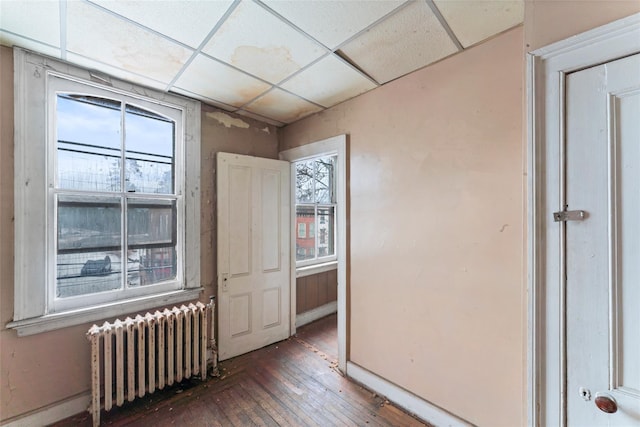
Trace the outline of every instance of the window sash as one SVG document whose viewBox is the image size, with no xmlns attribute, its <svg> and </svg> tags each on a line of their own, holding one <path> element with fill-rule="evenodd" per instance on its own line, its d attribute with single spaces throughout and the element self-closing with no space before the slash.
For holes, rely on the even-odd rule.
<svg viewBox="0 0 640 427">
<path fill-rule="evenodd" d="M 95 72 L 52 58 L 19 48 L 14 46 L 14 90 L 19 96 L 14 96 L 14 274 L 13 287 L 14 293 L 13 320 L 5 326 L 16 330 L 19 337 L 76 325 L 117 317 L 134 312 L 141 312 L 172 304 L 178 304 L 199 298 L 202 291 L 200 280 L 200 175 L 201 107 L 200 102 L 180 96 L 156 91 L 108 76 L 95 77 Z M 53 312 L 50 306 L 47 282 L 51 276 L 46 261 L 54 254 L 49 254 L 47 243 L 52 237 L 50 230 L 56 226 L 51 221 L 48 171 L 50 167 L 47 149 L 49 130 L 48 123 L 49 105 L 45 102 L 50 84 L 54 77 L 60 77 L 86 85 L 90 90 L 102 88 L 134 100 L 142 99 L 157 105 L 171 106 L 182 111 L 180 136 L 185 142 L 180 153 L 184 166 L 180 179 L 185 181 L 183 188 L 175 191 L 183 200 L 178 210 L 184 215 L 183 230 L 177 237 L 182 240 L 183 253 L 183 289 L 163 291 L 116 301 L 109 301 Z"/>
<path fill-rule="evenodd" d="M 48 77 L 47 94 L 47 161 L 48 165 L 47 184 L 47 222 L 53 225 L 47 229 L 48 236 L 46 245 L 47 255 L 46 267 L 47 313 L 63 312 L 74 309 L 181 289 L 184 285 L 184 204 L 182 196 L 184 187 L 184 170 L 183 117 L 184 111 L 181 107 L 160 103 L 153 100 L 134 97 L 121 91 L 105 89 L 65 76 L 53 74 Z M 120 285 L 115 289 L 81 295 L 62 297 L 58 295 L 57 272 L 58 268 L 57 263 L 58 256 L 57 237 L 58 228 L 57 201 L 60 196 L 72 196 L 76 198 L 113 197 L 120 199 L 121 206 L 120 249 L 121 253 L 120 260 L 128 259 L 127 223 L 128 209 L 128 201 L 133 199 L 150 201 L 159 200 L 169 200 L 175 204 L 175 251 L 176 257 L 175 278 L 150 285 L 135 287 L 128 286 L 128 275 L 127 262 L 121 262 Z M 57 95 L 62 93 L 76 94 L 116 100 L 122 103 L 119 128 L 121 135 L 120 151 L 117 155 L 121 158 L 120 171 L 120 191 L 97 191 L 60 188 L 57 164 L 58 160 L 57 149 Z M 174 159 L 172 185 L 174 191 L 170 194 L 137 192 L 129 193 L 125 185 L 126 161 L 129 155 L 124 139 L 125 127 L 124 116 L 129 113 L 126 105 L 147 110 L 173 121 Z"/>
<path fill-rule="evenodd" d="M 337 237 L 336 193 L 335 188 L 337 177 L 337 154 L 327 153 L 298 160 L 293 163 L 294 176 L 293 178 L 296 219 L 299 208 L 313 209 L 313 225 L 304 223 L 305 231 L 304 237 L 300 232 L 300 227 L 303 223 L 297 223 L 296 238 L 306 239 L 313 238 L 313 257 L 309 256 L 310 249 L 306 243 L 299 246 L 296 241 L 296 267 L 302 267 L 337 260 L 337 250 L 335 244 Z M 319 257 L 319 232 L 320 228 L 318 210 L 323 209 L 333 209 L 332 236 L 327 236 L 328 241 L 333 242 L 333 254 Z M 323 166 L 324 172 L 330 169 L 330 175 L 323 177 L 327 182 L 328 199 L 331 203 L 321 202 L 318 199 L 319 192 L 316 184 L 323 178 L 319 175 L 319 164 L 322 159 L 331 159 L 329 167 Z M 307 173 L 312 169 L 311 175 L 301 179 L 298 172 Z M 298 259 L 304 251 L 304 259 Z"/>
<path fill-rule="evenodd" d="M 296 219 L 298 217 L 297 213 L 299 207 L 313 209 L 313 222 L 297 222 L 296 239 L 308 239 L 313 238 L 313 257 L 306 258 L 302 260 L 298 259 L 299 249 L 303 248 L 308 249 L 305 245 L 299 247 L 296 243 L 296 266 L 300 267 L 333 261 L 337 259 L 337 249 L 336 245 L 337 239 L 337 204 L 295 204 Z M 327 241 L 332 242 L 333 250 L 332 254 L 324 256 L 319 256 L 319 249 L 321 245 L 319 232 L 322 228 L 319 223 L 319 211 L 324 209 L 333 211 L 333 222 L 328 226 L 332 231 L 331 236 L 327 236 Z M 299 233 L 301 224 L 305 227 L 306 232 L 304 236 Z M 313 231 L 313 237 L 310 236 L 311 230 Z M 304 252 L 306 257 L 307 251 Z"/>
</svg>

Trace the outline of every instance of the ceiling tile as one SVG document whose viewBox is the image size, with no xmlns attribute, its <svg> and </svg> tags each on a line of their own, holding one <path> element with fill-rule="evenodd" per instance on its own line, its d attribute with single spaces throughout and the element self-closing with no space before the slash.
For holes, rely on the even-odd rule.
<svg viewBox="0 0 640 427">
<path fill-rule="evenodd" d="M 262 122 L 265 123 L 271 124 L 275 126 L 280 127 L 284 125 L 284 123 L 274 120 L 268 118 L 260 115 L 256 114 L 243 110 L 238 110 L 234 113 L 245 117 L 246 117 L 254 119 Z M 262 130 L 268 131 L 268 127 Z"/>
<path fill-rule="evenodd" d="M 57 1 L 35 1 L 31 0 L 23 1 L 12 1 L 0 0 L 0 29 L 17 34 L 26 38 L 57 47 L 60 47 L 60 15 L 59 6 Z"/>
<path fill-rule="evenodd" d="M 424 1 L 412 3 L 400 11 L 356 38 L 341 49 L 344 54 L 371 76 L 380 83 L 385 83 L 429 64 L 456 52 L 457 48 L 431 10 Z"/>
<path fill-rule="evenodd" d="M 9 33 L 0 30 L 0 44 L 11 47 L 12 46 L 17 46 L 47 55 L 56 58 L 61 58 L 61 53 L 60 49 L 25 38 Z"/>
<path fill-rule="evenodd" d="M 332 49 L 375 22 L 405 2 L 407 0 L 387 0 L 367 1 L 363 0 L 335 1 L 298 1 L 262 0 L 266 5 L 326 46 Z"/>
<path fill-rule="evenodd" d="M 171 92 L 202 101 L 208 105 L 213 106 L 226 111 L 233 112 L 237 110 L 237 107 L 232 106 L 212 99 L 198 93 L 195 93 L 175 86 L 170 89 L 170 93 Z"/>
<path fill-rule="evenodd" d="M 290 94 L 280 89 L 275 88 L 244 108 L 250 112 L 264 116 L 285 123 L 290 123 L 321 110 L 322 108 L 305 100 Z"/>
<path fill-rule="evenodd" d="M 158 90 L 164 91 L 166 87 L 166 83 L 156 81 L 141 75 L 135 74 L 119 68 L 110 66 L 88 58 L 69 52 L 66 59 L 68 61 L 89 70 L 96 70 L 101 73 L 129 82 L 135 83 L 144 86 Z"/>
<path fill-rule="evenodd" d="M 435 4 L 463 46 L 468 47 L 504 30 L 508 29 L 523 22 L 524 16 L 524 1 L 495 0 L 491 1 L 477 0 L 459 0 L 455 1 L 445 0 L 435 0 Z"/>
<path fill-rule="evenodd" d="M 324 48 L 279 19 L 252 1 L 242 1 L 204 48 L 203 52 L 270 82 L 277 83 L 319 57 L 326 52 Z"/>
<path fill-rule="evenodd" d="M 225 64 L 202 55 L 198 55 L 177 80 L 175 86 L 192 92 L 201 94 L 209 98 L 237 107 L 245 104 L 270 89 L 271 85 L 243 73 Z"/>
<path fill-rule="evenodd" d="M 114 16 L 88 3 L 75 1 L 69 1 L 67 5 L 68 16 L 67 20 L 68 26 L 67 47 L 69 51 L 136 74 L 143 74 L 152 79 L 167 83 L 171 81 L 191 56 L 192 51 L 155 34 L 144 30 L 137 26 Z"/>
<path fill-rule="evenodd" d="M 326 57 L 299 73 L 282 85 L 284 89 L 324 106 L 329 107 L 372 89 L 377 85 L 333 54 Z"/>
<path fill-rule="evenodd" d="M 187 3 L 180 1 L 136 1 L 91 0 L 92 2 L 165 35 L 173 39 L 195 48 L 201 44 L 215 25 L 222 17 L 232 3 L 228 0 L 206 1 L 191 1 Z"/>
</svg>

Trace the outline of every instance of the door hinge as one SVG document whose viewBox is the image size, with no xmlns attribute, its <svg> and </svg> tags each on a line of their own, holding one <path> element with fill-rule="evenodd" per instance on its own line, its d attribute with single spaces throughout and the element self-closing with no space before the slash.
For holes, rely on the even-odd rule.
<svg viewBox="0 0 640 427">
<path fill-rule="evenodd" d="M 576 210 L 572 211 L 559 211 L 553 213 L 553 217 L 555 222 L 578 221 L 583 221 L 586 217 L 586 212 L 582 210 Z"/>
</svg>

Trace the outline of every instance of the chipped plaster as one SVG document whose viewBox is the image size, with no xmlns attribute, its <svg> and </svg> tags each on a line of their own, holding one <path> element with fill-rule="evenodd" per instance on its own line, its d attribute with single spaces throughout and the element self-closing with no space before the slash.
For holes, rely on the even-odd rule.
<svg viewBox="0 0 640 427">
<path fill-rule="evenodd" d="M 238 118 L 235 118 L 227 114 L 222 112 L 217 111 L 215 112 L 207 112 L 206 116 L 215 120 L 227 128 L 234 127 L 245 128 L 249 128 L 250 126 L 248 123 Z"/>
</svg>

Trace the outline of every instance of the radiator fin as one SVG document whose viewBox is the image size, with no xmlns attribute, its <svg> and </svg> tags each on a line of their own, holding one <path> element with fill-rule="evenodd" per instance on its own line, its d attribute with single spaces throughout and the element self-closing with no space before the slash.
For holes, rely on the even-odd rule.
<svg viewBox="0 0 640 427">
<path fill-rule="evenodd" d="M 101 326 L 93 325 L 87 333 L 91 346 L 92 403 L 89 409 L 93 417 L 94 427 L 100 424 L 101 397 L 102 395 L 105 411 L 124 404 L 125 400 L 131 401 L 146 394 L 199 374 L 201 379 L 206 379 L 209 356 L 213 359 L 214 371 L 216 367 L 217 350 L 212 336 L 210 343 L 211 357 L 207 350 L 208 332 L 214 330 L 214 325 L 208 328 L 209 314 L 213 313 L 213 301 L 206 306 L 200 302 L 146 314 L 105 323 Z"/>
</svg>

